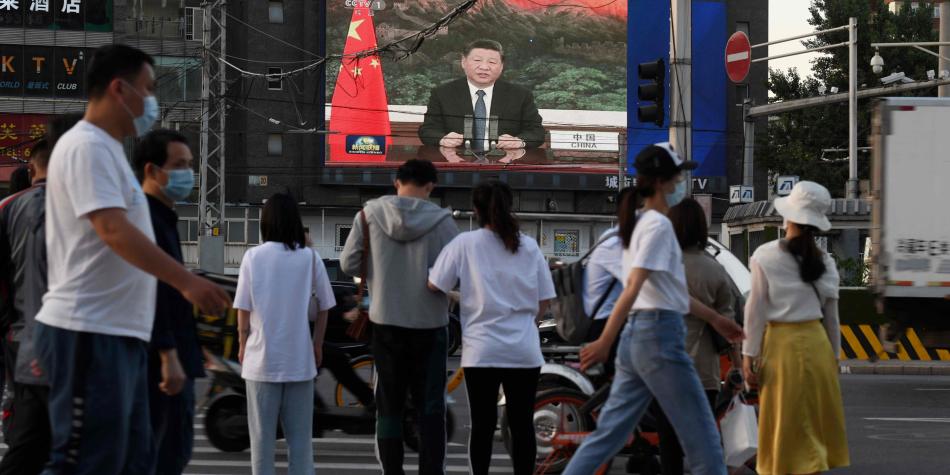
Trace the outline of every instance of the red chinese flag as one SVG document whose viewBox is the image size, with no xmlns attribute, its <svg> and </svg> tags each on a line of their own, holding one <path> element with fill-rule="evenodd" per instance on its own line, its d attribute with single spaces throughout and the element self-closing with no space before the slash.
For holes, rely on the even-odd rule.
<svg viewBox="0 0 950 475">
<path fill-rule="evenodd" d="M 332 133 L 329 138 L 330 148 L 329 162 L 384 162 L 391 131 L 383 71 L 378 55 L 359 58 L 348 55 L 376 48 L 377 43 L 373 19 L 368 8 L 355 8 L 349 26 L 344 53 L 332 99 L 329 129 Z"/>
</svg>

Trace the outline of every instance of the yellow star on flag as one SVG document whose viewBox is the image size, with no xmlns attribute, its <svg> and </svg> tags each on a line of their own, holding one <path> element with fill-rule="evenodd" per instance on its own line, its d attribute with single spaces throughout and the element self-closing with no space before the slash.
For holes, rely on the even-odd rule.
<svg viewBox="0 0 950 475">
<path fill-rule="evenodd" d="M 380 62 L 375 58 L 374 57 L 370 63 L 370 64 L 373 68 L 377 68 L 380 66 Z"/>
<path fill-rule="evenodd" d="M 362 41 L 362 39 L 357 30 L 360 25 L 366 20 L 359 20 L 351 21 L 349 28 L 348 34 L 348 38 L 353 38 Z"/>
<path fill-rule="evenodd" d="M 356 67 L 350 71 L 353 73 L 354 77 L 360 76 L 362 72 L 362 70 L 360 67 Z"/>
</svg>

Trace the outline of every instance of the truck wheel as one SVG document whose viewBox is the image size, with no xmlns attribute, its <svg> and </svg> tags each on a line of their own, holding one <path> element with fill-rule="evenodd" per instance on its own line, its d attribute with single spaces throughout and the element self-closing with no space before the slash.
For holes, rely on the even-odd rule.
<svg viewBox="0 0 950 475">
<path fill-rule="evenodd" d="M 204 423 L 205 432 L 211 445 L 224 452 L 241 452 L 247 449 L 250 445 L 247 416 L 246 399 L 240 395 L 232 394 L 220 397 L 211 403 L 206 411 Z"/>
</svg>

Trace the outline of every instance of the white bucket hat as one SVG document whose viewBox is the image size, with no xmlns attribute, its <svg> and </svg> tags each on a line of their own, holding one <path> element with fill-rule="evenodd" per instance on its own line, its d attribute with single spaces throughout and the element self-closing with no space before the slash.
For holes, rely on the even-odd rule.
<svg viewBox="0 0 950 475">
<path fill-rule="evenodd" d="M 831 205 L 831 197 L 829 191 L 823 186 L 817 183 L 809 181 L 801 181 L 794 187 L 789 196 L 775 199 L 774 204 L 776 211 L 787 220 L 796 224 L 813 226 L 822 231 L 827 231 L 831 229 L 832 225 L 827 217 L 827 213 Z"/>
</svg>

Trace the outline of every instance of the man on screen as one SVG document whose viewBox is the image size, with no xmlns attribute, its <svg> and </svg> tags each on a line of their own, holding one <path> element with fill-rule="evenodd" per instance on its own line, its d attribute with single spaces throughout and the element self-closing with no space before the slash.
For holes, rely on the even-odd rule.
<svg viewBox="0 0 950 475">
<path fill-rule="evenodd" d="M 499 80 L 504 68 L 504 54 L 501 44 L 492 40 L 477 40 L 467 45 L 461 58 L 461 64 L 466 76 L 439 86 L 432 91 L 423 123 L 419 130 L 420 139 L 427 145 L 446 147 L 462 147 L 466 137 L 474 137 L 470 146 L 473 151 L 488 151 L 490 147 L 490 117 L 497 117 L 498 148 L 504 150 L 536 148 L 544 144 L 545 136 L 542 121 L 532 93 L 523 87 Z M 471 119 L 472 130 L 465 131 L 466 116 Z"/>
</svg>

